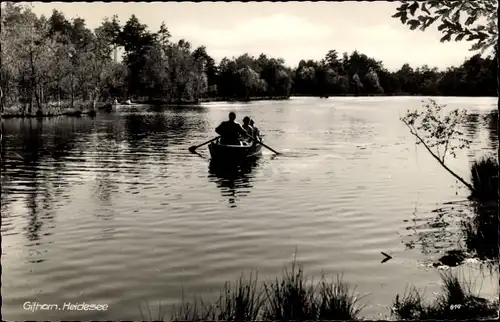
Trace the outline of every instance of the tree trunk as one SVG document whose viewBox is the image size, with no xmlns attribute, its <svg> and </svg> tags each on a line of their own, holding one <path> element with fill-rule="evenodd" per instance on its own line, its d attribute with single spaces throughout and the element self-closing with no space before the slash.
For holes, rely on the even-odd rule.
<svg viewBox="0 0 500 322">
<path fill-rule="evenodd" d="M 92 107 L 95 111 L 96 108 L 98 99 L 99 99 L 100 94 L 98 89 L 96 88 L 93 93 L 92 103 L 93 101 Z"/>
<path fill-rule="evenodd" d="M 497 68 L 497 102 L 498 100 L 497 107 L 498 112 L 497 117 L 497 124 L 499 124 L 500 120 L 500 35 L 497 35 L 497 46 L 496 50 Z M 497 7 L 497 26 L 500 26 L 500 2 L 498 2 Z M 499 180 L 500 182 L 500 167 L 498 167 L 497 180 Z M 500 145 L 499 145 L 497 153 L 497 158 L 500 157 Z M 497 192 L 498 194 L 497 196 L 500 200 L 500 185 L 498 185 L 499 189 Z M 500 226 L 499 229 L 500 231 Z"/>
<path fill-rule="evenodd" d="M 73 76 L 73 72 L 71 75 L 71 109 L 75 108 L 74 107 L 74 91 Z"/>
<path fill-rule="evenodd" d="M 4 106 L 3 101 L 4 103 L 3 95 L 3 91 L 1 85 L 0 87 L 0 129 L 0 164 L 2 163 L 2 159 L 3 151 L 2 146 L 3 148 L 3 119 L 2 121 Z"/>
<path fill-rule="evenodd" d="M 60 105 L 61 93 L 60 84 L 60 80 L 58 80 L 57 83 L 57 104 L 59 108 L 61 104 Z"/>
<path fill-rule="evenodd" d="M 461 177 L 454 172 L 446 166 L 444 162 L 437 156 L 433 153 L 431 149 L 427 146 L 423 139 L 416 133 L 415 133 L 409 125 L 405 122 L 404 122 L 408 127 L 410 129 L 410 133 L 416 137 L 427 150 L 431 155 L 431 156 L 437 160 L 440 165 L 458 180 L 466 186 L 474 194 L 475 190 L 473 186 L 467 182 Z"/>
<path fill-rule="evenodd" d="M 34 92 L 37 105 L 38 111 L 41 111 L 41 107 L 40 100 L 37 89 L 36 74 L 33 57 L 33 51 L 30 51 L 30 56 L 31 70 L 32 74 L 31 77 L 31 92 L 33 95 L 33 91 Z M 32 111 L 32 102 L 30 105 L 30 114 Z"/>
<path fill-rule="evenodd" d="M 33 104 L 33 82 L 34 84 L 33 75 L 29 80 L 28 90 L 27 88 L 26 91 L 26 95 L 29 95 L 29 101 L 28 110 L 28 114 L 30 115 L 32 114 Z"/>
<path fill-rule="evenodd" d="M 0 121 L 1 123 L 1 118 L 4 111 L 4 99 L 2 87 L 0 85 Z"/>
<path fill-rule="evenodd" d="M 45 103 L 44 90 L 44 88 L 41 84 L 40 89 L 40 99 L 42 103 Z"/>
</svg>

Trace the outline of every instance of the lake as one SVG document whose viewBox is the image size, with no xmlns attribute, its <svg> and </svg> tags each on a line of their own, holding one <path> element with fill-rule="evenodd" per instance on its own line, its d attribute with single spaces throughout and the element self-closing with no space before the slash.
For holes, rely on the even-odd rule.
<svg viewBox="0 0 500 322">
<path fill-rule="evenodd" d="M 422 97 L 347 97 L 343 98 L 292 98 L 286 101 L 264 101 L 248 103 L 209 103 L 196 107 L 168 107 L 128 106 L 108 114 L 100 113 L 96 118 L 4 119 L 3 163 L 1 178 L 3 319 L 8 320 L 114 320 L 141 320 L 140 306 L 148 303 L 153 311 L 179 302 L 183 293 L 186 300 L 201 294 L 205 301 L 215 298 L 227 280 L 236 281 L 243 272 L 258 271 L 259 280 L 274 279 L 296 258 L 309 276 L 334 278 L 338 272 L 362 295 L 367 294 L 363 316 L 370 318 L 383 318 L 397 293 L 403 293 L 410 283 L 432 295 L 440 286 L 439 270 L 427 266 L 447 249 L 454 249 L 461 238 L 458 222 L 473 213 L 467 205 L 468 192 L 419 145 L 399 118 L 406 110 L 420 107 Z M 276 157 L 266 149 L 261 159 L 238 173 L 211 167 L 207 146 L 197 149 L 201 156 L 187 152 L 188 147 L 215 137 L 214 128 L 234 110 L 239 121 L 247 114 L 255 119 L 267 145 L 284 154 Z M 438 98 L 433 99 L 454 108 L 466 108 L 471 115 L 465 129 L 473 145 L 449 161 L 449 166 L 469 180 L 469 165 L 474 159 L 496 152 L 498 135 L 484 124 L 482 118 L 496 108 L 496 98 Z M 65 302 L 83 302 L 109 305 L 106 312 L 44 311 L 31 312 L 22 308 L 25 301 L 61 305 Z M 483 296 L 497 295 L 498 275 L 492 276 L 472 262 L 458 269 L 459 273 L 479 279 Z M 381 252 L 388 253 L 394 258 L 382 264 Z"/>
</svg>

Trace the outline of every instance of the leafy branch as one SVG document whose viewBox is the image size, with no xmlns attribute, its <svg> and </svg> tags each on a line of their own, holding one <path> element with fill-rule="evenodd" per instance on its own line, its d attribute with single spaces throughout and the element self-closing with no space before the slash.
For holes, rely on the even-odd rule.
<svg viewBox="0 0 500 322">
<path fill-rule="evenodd" d="M 449 156 L 456 157 L 456 150 L 461 150 L 470 146 L 471 141 L 465 138 L 464 133 L 457 128 L 466 120 L 467 114 L 465 110 L 461 111 L 455 109 L 444 115 L 443 111 L 444 105 L 438 105 L 434 100 L 430 99 L 428 103 L 424 105 L 424 110 L 416 110 L 412 112 L 408 111 L 407 113 L 401 120 L 409 129 L 411 134 L 418 139 L 417 144 L 422 144 L 426 149 L 439 163 L 444 168 L 457 179 L 474 192 L 473 186 L 445 165 L 446 157 Z"/>
<path fill-rule="evenodd" d="M 471 51 L 475 51 L 479 50 L 483 53 L 494 46 L 498 37 L 497 19 L 498 15 L 496 8 L 498 0 L 458 0 L 454 1 L 446 0 L 427 0 L 425 1 L 400 1 L 403 3 L 397 8 L 397 12 L 391 17 L 399 18 L 402 23 L 409 26 L 411 30 L 419 29 L 423 31 L 433 24 L 438 23 L 438 30 L 442 32 L 443 36 L 440 41 L 443 42 L 450 41 L 453 36 L 455 41 L 460 41 L 464 39 L 467 41 L 474 42 L 470 49 Z"/>
</svg>

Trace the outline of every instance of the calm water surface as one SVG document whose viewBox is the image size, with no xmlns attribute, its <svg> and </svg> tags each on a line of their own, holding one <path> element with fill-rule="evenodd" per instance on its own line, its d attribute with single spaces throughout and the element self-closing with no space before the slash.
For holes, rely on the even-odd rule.
<svg viewBox="0 0 500 322">
<path fill-rule="evenodd" d="M 247 104 L 214 103 L 198 107 L 171 108 L 129 107 L 110 114 L 101 114 L 94 118 L 57 118 L 41 120 L 4 120 L 4 139 L 1 181 L 3 318 L 9 320 L 112 319 L 141 319 L 139 306 L 148 302 L 152 310 L 180 302 L 182 289 L 187 298 L 199 293 L 207 301 L 217 295 L 226 280 L 236 280 L 242 273 L 257 269 L 261 280 L 277 277 L 296 254 L 308 275 L 319 276 L 323 271 L 328 277 L 343 272 L 345 280 L 356 285 L 359 293 L 368 294 L 364 316 L 374 318 L 385 316 L 396 293 L 403 293 L 409 282 L 431 294 L 439 288 L 439 272 L 425 265 L 461 240 L 456 224 L 471 212 L 466 205 L 467 192 L 418 145 L 399 118 L 406 110 L 420 106 L 422 98 L 392 98 L 294 98 L 288 101 L 258 102 Z M 239 120 L 247 114 L 255 118 L 269 145 L 285 154 L 274 158 L 267 150 L 262 159 L 239 172 L 228 171 L 210 165 L 206 146 L 199 149 L 201 156 L 187 152 L 188 147 L 214 137 L 214 128 L 232 110 L 236 111 Z M 469 151 L 459 153 L 449 166 L 468 179 L 468 163 L 497 149 L 497 135 L 481 120 L 496 107 L 495 98 L 436 98 L 454 108 L 466 108 L 472 114 L 465 131 L 474 143 Z M 61 305 L 66 302 L 106 303 L 110 309 L 105 312 L 25 311 L 22 304 L 27 301 Z M 491 276 L 471 264 L 461 269 L 462 273 L 481 278 L 484 296 L 496 295 L 498 276 Z M 395 258 L 382 264 L 381 251 L 391 254 Z"/>
</svg>

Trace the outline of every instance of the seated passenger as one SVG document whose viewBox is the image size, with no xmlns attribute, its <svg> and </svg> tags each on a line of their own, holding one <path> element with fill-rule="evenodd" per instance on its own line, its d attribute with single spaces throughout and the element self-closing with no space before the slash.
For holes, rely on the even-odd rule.
<svg viewBox="0 0 500 322">
<path fill-rule="evenodd" d="M 246 115 L 243 119 L 243 124 L 242 126 L 243 128 L 247 133 L 249 135 L 252 137 L 254 137 L 253 133 L 254 129 L 253 128 L 250 124 L 250 118 L 247 116 Z"/>
<path fill-rule="evenodd" d="M 261 142 L 262 140 L 260 136 L 260 132 L 258 128 L 254 126 L 254 121 L 252 118 L 250 121 L 250 125 L 253 129 L 253 137 L 259 141 Z"/>
<path fill-rule="evenodd" d="M 246 137 L 250 136 L 247 133 L 239 123 L 235 122 L 236 116 L 235 112 L 229 112 L 229 121 L 224 121 L 215 129 L 216 133 L 221 136 L 221 143 L 227 145 L 241 145 L 239 138 L 240 135 Z"/>
</svg>

